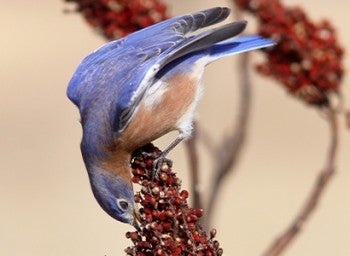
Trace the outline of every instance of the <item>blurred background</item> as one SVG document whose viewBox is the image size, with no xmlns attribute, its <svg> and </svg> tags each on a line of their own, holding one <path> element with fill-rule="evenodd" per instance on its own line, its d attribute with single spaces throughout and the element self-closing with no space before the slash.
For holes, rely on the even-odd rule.
<svg viewBox="0 0 350 256">
<path fill-rule="evenodd" d="M 79 14 L 66 14 L 62 11 L 68 6 L 62 1 L 7 1 L 1 0 L 0 21 L 3 30 L 0 42 L 0 246 L 0 255 L 31 255 L 42 256 L 69 255 L 100 256 L 124 255 L 123 249 L 132 243 L 125 238 L 125 232 L 133 228 L 113 220 L 100 209 L 92 195 L 79 149 L 81 134 L 78 111 L 65 96 L 66 86 L 72 74 L 82 58 L 105 42 L 103 38 L 95 33 L 85 22 Z M 236 173 L 225 181 L 217 205 L 213 222 L 218 231 L 218 238 L 226 255 L 260 255 L 270 243 L 290 222 L 300 208 L 317 174 L 324 163 L 329 138 L 328 127 L 321 114 L 290 96 L 275 82 L 252 72 L 253 89 L 253 108 L 250 123 L 248 140 Z M 313 217 L 285 255 L 330 255 L 345 256 L 350 255 L 350 156 L 350 131 L 345 129 L 345 121 L 341 119 L 340 126 L 341 130 L 337 172 Z M 205 92 L 198 109 L 198 121 L 218 141 L 233 124 L 236 115 L 237 89 L 235 85 L 236 57 L 230 57 L 209 66 L 204 78 Z M 327 17 L 338 30 L 340 44 L 346 48 L 350 38 L 348 25 L 350 21 L 348 1 L 309 1 L 285 0 L 285 4 L 291 5 L 300 4 L 314 21 Z M 169 14 L 174 15 L 195 11 L 215 6 L 232 6 L 230 1 L 168 0 Z M 188 187 L 188 168 L 183 145 L 179 145 L 169 156 L 184 181 L 184 188 Z M 208 152 L 202 145 L 200 166 L 204 192 L 208 183 L 212 166 Z M 343 90 L 349 105 L 350 99 L 349 76 L 345 75 Z M 176 134 L 171 134 L 155 143 L 163 149 Z M 251 63 L 262 57 L 258 51 L 252 54 Z M 250 22 L 247 32 L 254 33 L 254 22 Z M 345 69 L 349 70 L 349 56 L 345 55 Z"/>
</svg>

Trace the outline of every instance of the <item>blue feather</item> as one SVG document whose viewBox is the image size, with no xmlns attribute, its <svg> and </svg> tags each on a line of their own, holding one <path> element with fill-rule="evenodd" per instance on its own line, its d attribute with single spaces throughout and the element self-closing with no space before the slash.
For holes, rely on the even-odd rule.
<svg viewBox="0 0 350 256">
<path fill-rule="evenodd" d="M 82 122 L 85 126 L 84 133 L 89 137 L 82 140 L 84 144 L 94 147 L 93 143 L 101 142 L 111 144 L 113 140 L 117 139 L 130 121 L 140 101 L 147 90 L 161 75 L 167 73 L 171 68 L 178 72 L 182 67 L 176 67 L 176 63 L 183 62 L 184 66 L 194 64 L 200 57 L 209 56 L 213 60 L 231 54 L 271 45 L 272 41 L 256 37 L 246 37 L 218 43 L 239 33 L 244 29 L 246 22 L 240 22 L 232 23 L 194 35 L 184 36 L 188 33 L 219 22 L 227 17 L 229 13 L 229 8 L 213 8 L 205 11 L 176 17 L 154 25 L 134 33 L 124 38 L 108 43 L 95 51 L 84 59 L 75 72 L 68 86 L 67 94 L 74 104 L 78 106 L 81 114 Z M 106 126 L 112 128 L 101 135 L 96 132 L 106 130 Z M 94 122 L 88 126 L 87 122 Z M 101 150 L 96 147 L 95 151 Z M 95 134 L 95 138 L 90 137 Z"/>
<path fill-rule="evenodd" d="M 214 60 L 226 56 L 240 53 L 256 49 L 272 46 L 276 43 L 275 42 L 271 40 L 264 38 L 260 37 L 262 36 L 252 35 L 254 36 L 246 36 L 230 40 L 225 41 L 221 43 L 218 43 L 210 47 L 210 55 L 213 61 Z"/>
</svg>

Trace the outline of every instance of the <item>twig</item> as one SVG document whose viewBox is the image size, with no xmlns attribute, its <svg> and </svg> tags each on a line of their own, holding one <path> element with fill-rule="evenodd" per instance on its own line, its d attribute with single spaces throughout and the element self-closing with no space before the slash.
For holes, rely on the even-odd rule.
<svg viewBox="0 0 350 256">
<path fill-rule="evenodd" d="M 349 109 L 347 110 L 346 110 L 345 114 L 345 118 L 347 129 L 350 129 L 350 109 Z"/>
<path fill-rule="evenodd" d="M 246 138 L 247 129 L 250 111 L 251 101 L 251 85 L 248 72 L 248 53 L 244 53 L 239 56 L 239 74 L 241 74 L 241 80 L 239 83 L 241 94 L 238 115 L 236 123 L 236 128 L 231 136 L 224 138 L 224 140 L 217 152 L 215 165 L 215 169 L 213 170 L 214 176 L 213 182 L 211 186 L 211 192 L 209 195 L 209 199 L 208 203 L 206 225 L 209 226 L 211 217 L 212 216 L 219 190 L 224 179 L 228 174 L 233 172 L 238 160 Z"/>
<path fill-rule="evenodd" d="M 209 155 L 215 157 L 217 156 L 218 152 L 217 152 L 218 150 L 216 145 L 211 135 L 205 128 L 198 123 L 196 124 L 196 128 L 198 139 L 203 145 L 206 150 L 207 150 Z"/>
<path fill-rule="evenodd" d="M 290 244 L 292 240 L 296 237 L 315 209 L 324 191 L 332 177 L 335 172 L 335 161 L 338 143 L 338 123 L 336 111 L 330 107 L 327 112 L 328 121 L 330 126 L 331 138 L 330 143 L 329 150 L 326 163 L 324 167 L 319 174 L 312 190 L 303 207 L 297 216 L 292 222 L 290 226 L 270 245 L 263 255 L 264 256 L 274 256 L 281 255 Z"/>
<path fill-rule="evenodd" d="M 199 167 L 198 152 L 196 147 L 198 136 L 197 132 L 198 128 L 196 122 L 193 125 L 193 130 L 192 137 L 186 141 L 185 146 L 186 144 L 188 158 L 190 166 L 191 180 L 191 184 L 193 199 L 193 208 L 202 209 L 201 194 L 200 187 L 199 182 L 200 184 L 198 172 Z"/>
</svg>

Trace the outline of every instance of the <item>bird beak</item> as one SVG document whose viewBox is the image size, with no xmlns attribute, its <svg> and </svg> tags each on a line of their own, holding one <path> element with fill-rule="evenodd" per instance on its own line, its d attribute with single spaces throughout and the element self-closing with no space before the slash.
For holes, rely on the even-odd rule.
<svg viewBox="0 0 350 256">
<path fill-rule="evenodd" d="M 134 206 L 133 211 L 134 220 L 132 224 L 136 229 L 136 230 L 140 231 L 141 230 L 139 224 L 140 222 L 141 224 L 141 218 L 139 214 L 138 209 L 136 206 Z"/>
</svg>

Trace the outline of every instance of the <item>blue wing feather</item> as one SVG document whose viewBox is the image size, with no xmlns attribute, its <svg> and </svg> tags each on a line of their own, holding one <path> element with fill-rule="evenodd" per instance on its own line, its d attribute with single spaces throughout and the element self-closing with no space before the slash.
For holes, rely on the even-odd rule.
<svg viewBox="0 0 350 256">
<path fill-rule="evenodd" d="M 111 42 L 98 49 L 84 59 L 77 69 L 70 82 L 67 91 L 67 95 L 79 108 L 81 115 L 85 133 L 89 133 L 87 137 L 94 138 L 96 142 L 90 141 L 91 144 L 118 137 L 130 120 L 141 98 L 157 77 L 157 73 L 164 73 L 172 69 L 180 69 L 175 64 L 181 61 L 188 64 L 201 56 L 210 54 L 213 60 L 225 55 L 232 54 L 236 52 L 262 47 L 267 44 L 271 45 L 271 41 L 262 39 L 245 37 L 220 43 L 216 43 L 240 33 L 245 27 L 245 22 L 229 24 L 214 30 L 208 30 L 197 35 L 186 37 L 186 33 L 194 31 L 200 28 L 214 24 L 226 18 L 229 13 L 229 8 L 213 8 L 205 11 L 173 18 L 136 32 L 122 39 Z M 93 124 L 85 124 L 90 119 Z"/>
<path fill-rule="evenodd" d="M 116 137 L 118 137 L 120 132 L 127 124 L 135 107 L 132 103 L 131 100 L 141 84 L 151 67 L 169 57 L 170 56 L 162 53 L 175 49 L 179 42 L 183 41 L 186 33 L 197 30 L 199 28 L 211 25 L 220 21 L 226 18 L 230 12 L 228 8 L 213 8 L 205 11 L 181 16 L 170 19 L 136 32 L 122 39 L 109 43 L 95 51 L 84 59 L 77 69 L 70 82 L 67 91 L 68 96 L 79 108 L 83 120 L 90 112 L 99 111 L 103 109 L 110 112 L 109 117 Z M 122 112 L 124 117 L 130 117 L 128 118 L 122 118 Z"/>
<path fill-rule="evenodd" d="M 261 48 L 271 46 L 275 44 L 274 41 L 255 35 L 251 35 L 253 36 L 245 36 L 225 41 L 221 43 L 218 43 L 210 47 L 210 55 L 213 61 L 220 58 L 224 56 L 241 53 L 243 52 Z"/>
</svg>

